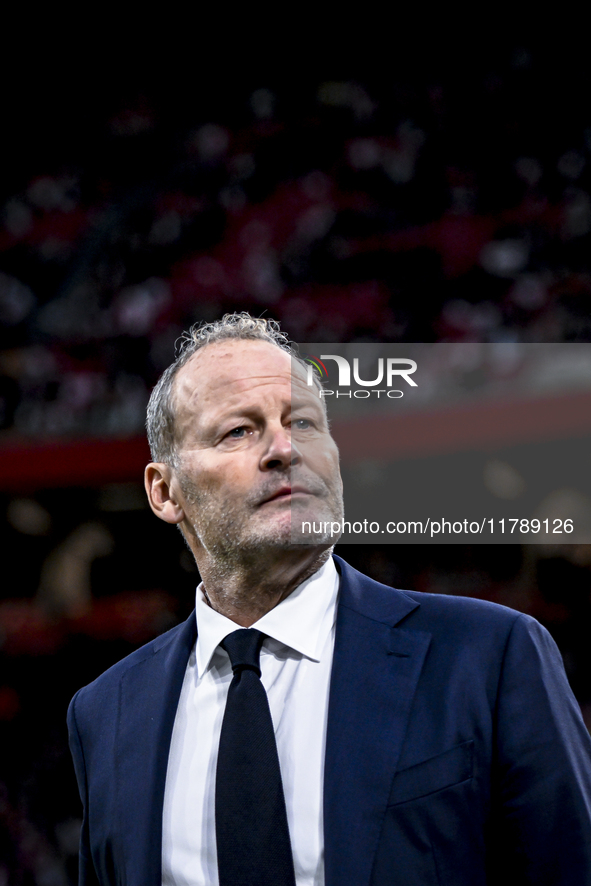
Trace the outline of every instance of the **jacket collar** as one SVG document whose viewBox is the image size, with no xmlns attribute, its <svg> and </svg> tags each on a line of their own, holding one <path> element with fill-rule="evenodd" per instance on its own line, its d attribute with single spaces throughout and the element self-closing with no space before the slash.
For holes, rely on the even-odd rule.
<svg viewBox="0 0 591 886">
<path fill-rule="evenodd" d="M 328 716 L 324 793 L 325 886 L 365 886 L 370 882 L 372 867 L 392 782 L 402 747 L 413 698 L 431 637 L 428 633 L 410 630 L 400 625 L 420 604 L 406 594 L 375 582 L 353 569 L 340 558 L 335 557 L 341 580 Z"/>
<path fill-rule="evenodd" d="M 119 717 L 117 739 L 117 770 L 116 788 L 119 793 L 116 806 L 119 811 L 118 833 L 115 838 L 120 849 L 118 863 L 126 872 L 121 881 L 131 886 L 161 886 L 162 818 L 167 767 L 173 726 L 187 663 L 196 638 L 196 622 L 194 611 L 183 624 L 165 634 L 146 648 L 146 657 L 124 673 L 121 683 L 121 709 L 126 715 Z"/>
</svg>

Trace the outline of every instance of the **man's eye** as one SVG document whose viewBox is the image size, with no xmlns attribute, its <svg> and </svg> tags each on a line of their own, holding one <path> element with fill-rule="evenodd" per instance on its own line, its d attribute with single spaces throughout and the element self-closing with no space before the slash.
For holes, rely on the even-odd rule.
<svg viewBox="0 0 591 886">
<path fill-rule="evenodd" d="M 295 430 L 304 430 L 308 429 L 312 427 L 312 422 L 307 419 L 299 419 L 294 422 Z"/>
<path fill-rule="evenodd" d="M 229 438 L 240 439 L 246 435 L 248 429 L 244 426 L 240 426 L 233 429 L 229 432 L 227 436 L 231 437 Z"/>
</svg>

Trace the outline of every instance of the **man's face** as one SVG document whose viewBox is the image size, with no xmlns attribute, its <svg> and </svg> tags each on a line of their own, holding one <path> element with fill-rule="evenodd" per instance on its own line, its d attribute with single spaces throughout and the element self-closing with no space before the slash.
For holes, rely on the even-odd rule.
<svg viewBox="0 0 591 886">
<path fill-rule="evenodd" d="M 177 448 L 179 467 L 175 475 L 182 494 L 182 504 L 197 547 L 219 557 L 240 558 L 265 550 L 289 547 L 293 536 L 298 538 L 302 521 L 342 521 L 342 491 L 337 448 L 329 432 L 318 389 L 307 385 L 304 370 L 292 370 L 291 356 L 277 347 L 264 341 L 230 340 L 206 346 L 178 371 L 174 391 Z"/>
</svg>

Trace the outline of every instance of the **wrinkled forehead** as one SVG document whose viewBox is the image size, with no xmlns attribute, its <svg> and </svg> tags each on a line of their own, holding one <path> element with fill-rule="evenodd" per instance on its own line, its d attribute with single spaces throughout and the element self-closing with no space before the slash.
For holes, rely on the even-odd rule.
<svg viewBox="0 0 591 886">
<path fill-rule="evenodd" d="M 255 390 L 264 394 L 268 391 L 283 388 L 285 397 L 290 399 L 292 391 L 299 397 L 311 394 L 305 369 L 284 350 L 268 342 L 252 340 L 228 340 L 207 345 L 191 357 L 178 372 L 173 387 L 173 404 L 176 420 L 182 424 L 183 415 L 188 412 L 192 414 L 206 407 L 213 407 L 231 398 L 239 399 L 250 391 Z"/>
</svg>

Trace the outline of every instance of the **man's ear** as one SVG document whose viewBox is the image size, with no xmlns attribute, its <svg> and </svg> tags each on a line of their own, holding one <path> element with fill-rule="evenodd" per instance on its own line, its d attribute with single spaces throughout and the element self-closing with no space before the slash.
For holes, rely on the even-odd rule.
<svg viewBox="0 0 591 886">
<path fill-rule="evenodd" d="M 149 463 L 145 470 L 145 488 L 151 508 L 158 517 L 166 522 L 173 524 L 181 523 L 185 518 L 185 513 L 181 504 L 178 500 L 176 492 L 177 484 L 173 482 L 173 472 L 169 465 L 162 463 Z"/>
</svg>

